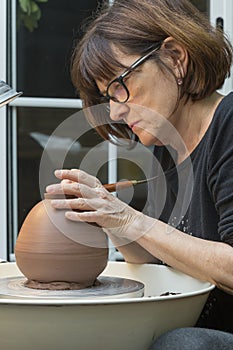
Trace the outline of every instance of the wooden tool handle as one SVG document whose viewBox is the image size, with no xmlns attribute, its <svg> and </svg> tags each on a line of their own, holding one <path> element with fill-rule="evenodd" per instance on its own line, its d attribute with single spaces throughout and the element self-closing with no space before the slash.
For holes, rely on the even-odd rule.
<svg viewBox="0 0 233 350">
<path fill-rule="evenodd" d="M 121 189 L 127 188 L 133 185 L 134 185 L 134 181 L 121 181 L 114 183 L 110 184 L 106 184 L 104 185 L 105 189 L 106 189 L 110 192 L 114 192 Z"/>
</svg>

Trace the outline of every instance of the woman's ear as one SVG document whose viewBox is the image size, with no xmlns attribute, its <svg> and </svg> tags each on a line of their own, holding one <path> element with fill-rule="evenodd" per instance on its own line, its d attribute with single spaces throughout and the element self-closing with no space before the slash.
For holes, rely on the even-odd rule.
<svg viewBox="0 0 233 350">
<path fill-rule="evenodd" d="M 174 71 L 175 76 L 176 74 L 177 79 L 181 78 L 182 80 L 185 76 L 187 71 L 188 61 L 188 53 L 186 49 L 172 37 L 169 37 L 165 39 L 163 43 L 162 48 L 166 50 L 169 50 L 171 61 L 171 67 Z"/>
</svg>

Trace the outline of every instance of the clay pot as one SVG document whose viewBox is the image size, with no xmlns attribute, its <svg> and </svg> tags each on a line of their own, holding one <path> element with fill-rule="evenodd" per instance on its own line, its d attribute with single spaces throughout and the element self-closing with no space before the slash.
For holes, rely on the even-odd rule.
<svg viewBox="0 0 233 350">
<path fill-rule="evenodd" d="M 28 214 L 22 226 L 16 243 L 15 250 L 16 263 L 23 274 L 27 277 L 29 281 L 35 281 L 44 283 L 59 282 L 71 282 L 76 284 L 75 289 L 83 288 L 91 286 L 95 283 L 97 277 L 106 268 L 108 257 L 108 246 L 107 237 L 100 227 L 91 225 L 83 222 L 73 222 L 65 218 L 63 210 L 57 210 L 51 207 L 50 203 L 50 199 L 44 199 L 35 206 Z"/>
</svg>

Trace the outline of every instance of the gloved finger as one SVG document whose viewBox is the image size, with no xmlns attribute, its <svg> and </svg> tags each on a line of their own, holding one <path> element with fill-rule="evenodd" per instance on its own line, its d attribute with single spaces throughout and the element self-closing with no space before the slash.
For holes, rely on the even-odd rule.
<svg viewBox="0 0 233 350">
<path fill-rule="evenodd" d="M 63 170 L 56 170 L 55 172 L 55 176 L 60 179 L 64 179 L 69 180 L 80 183 L 80 184 L 84 184 L 88 186 L 93 188 L 102 186 L 101 182 L 95 177 L 81 170 L 77 169 L 70 169 L 72 170 L 65 169 L 61 169 Z"/>
<path fill-rule="evenodd" d="M 87 211 L 95 209 L 92 207 L 91 206 L 88 200 L 84 198 L 75 198 L 77 199 L 73 199 L 61 200 L 62 199 L 56 200 L 51 200 L 51 204 L 54 208 L 59 209 L 69 209 L 74 210 Z"/>
<path fill-rule="evenodd" d="M 104 189 L 104 187 L 91 188 L 91 187 L 72 181 L 71 182 L 63 181 L 59 184 L 53 184 L 46 187 L 46 189 L 47 193 L 52 194 L 59 194 L 70 195 L 75 197 L 92 198 L 104 198 L 108 195 L 109 195 L 108 191 Z"/>
</svg>

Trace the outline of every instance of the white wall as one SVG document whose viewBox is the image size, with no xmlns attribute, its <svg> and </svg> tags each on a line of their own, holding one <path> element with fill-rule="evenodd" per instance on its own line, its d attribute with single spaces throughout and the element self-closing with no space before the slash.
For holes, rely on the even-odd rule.
<svg viewBox="0 0 233 350">
<path fill-rule="evenodd" d="M 6 197 L 6 107 L 2 107 L 0 110 L 0 258 L 6 259 L 7 253 L 7 220 Z M 0 79 L 6 80 L 6 0 L 1 0 L 0 3 Z"/>
<path fill-rule="evenodd" d="M 231 40 L 232 44 L 233 42 L 233 1 L 231 0 L 210 0 L 210 17 L 211 23 L 215 25 L 216 24 L 216 20 L 218 17 L 222 17 L 224 22 L 224 30 Z M 231 77 L 227 79 L 222 90 L 220 91 L 226 94 L 233 90 L 233 68 L 232 66 L 231 73 Z"/>
</svg>

